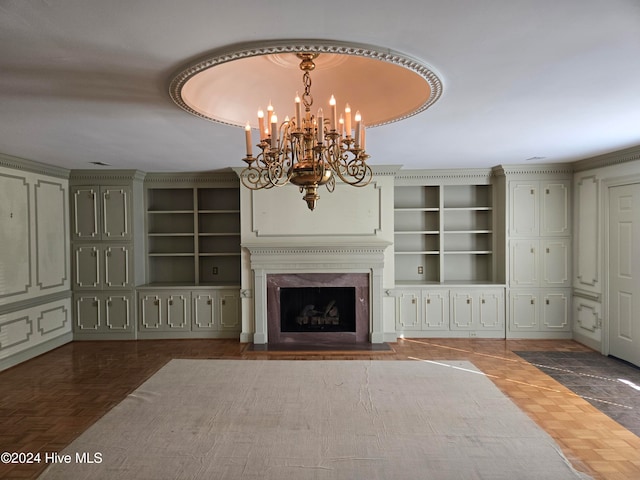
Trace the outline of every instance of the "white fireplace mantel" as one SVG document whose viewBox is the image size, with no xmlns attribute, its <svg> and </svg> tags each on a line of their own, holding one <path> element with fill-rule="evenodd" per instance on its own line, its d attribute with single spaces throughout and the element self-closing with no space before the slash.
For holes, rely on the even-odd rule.
<svg viewBox="0 0 640 480">
<path fill-rule="evenodd" d="M 338 245 L 317 244 L 313 245 L 286 245 L 270 246 L 251 244 L 242 245 L 250 251 L 250 262 L 254 277 L 255 327 L 253 338 L 255 344 L 268 344 L 267 325 L 267 275 L 289 273 L 368 273 L 370 281 L 370 323 L 369 338 L 371 343 L 383 343 L 382 297 L 383 289 L 384 253 L 390 242 L 376 240 L 358 244 Z"/>
</svg>

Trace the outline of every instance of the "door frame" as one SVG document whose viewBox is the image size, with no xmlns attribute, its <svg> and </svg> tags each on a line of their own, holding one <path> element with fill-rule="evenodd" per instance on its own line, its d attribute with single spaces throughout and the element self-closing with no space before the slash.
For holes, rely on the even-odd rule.
<svg viewBox="0 0 640 480">
<path fill-rule="evenodd" d="M 603 223 L 601 233 L 603 244 L 603 256 L 602 254 L 603 269 L 602 314 L 602 334 L 601 353 L 608 356 L 610 352 L 610 341 L 609 330 L 610 326 L 609 317 L 609 279 L 610 275 L 609 254 L 610 240 L 609 236 L 610 228 L 610 219 L 609 212 L 610 204 L 609 200 L 610 196 L 610 188 L 636 184 L 640 184 L 640 174 L 610 178 L 602 180 L 603 192 L 607 192 L 602 197 L 602 213 Z"/>
</svg>

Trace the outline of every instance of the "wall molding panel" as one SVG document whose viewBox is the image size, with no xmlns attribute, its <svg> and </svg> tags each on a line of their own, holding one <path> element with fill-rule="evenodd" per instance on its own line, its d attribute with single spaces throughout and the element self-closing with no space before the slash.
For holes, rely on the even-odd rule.
<svg viewBox="0 0 640 480">
<path fill-rule="evenodd" d="M 37 285 L 41 291 L 57 287 L 69 287 L 69 249 L 68 234 L 69 228 L 67 220 L 68 202 L 68 193 L 64 183 L 40 180 L 35 185 L 35 230 L 36 246 L 35 253 L 37 258 L 36 262 L 36 277 Z"/>
</svg>

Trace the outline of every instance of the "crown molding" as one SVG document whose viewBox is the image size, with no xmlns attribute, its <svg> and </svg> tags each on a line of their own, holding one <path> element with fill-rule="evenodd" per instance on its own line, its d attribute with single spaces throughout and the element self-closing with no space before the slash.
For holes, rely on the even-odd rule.
<svg viewBox="0 0 640 480">
<path fill-rule="evenodd" d="M 492 169 L 486 168 L 469 168 L 467 169 L 460 168 L 456 169 L 431 169 L 409 170 L 401 170 L 395 175 L 396 185 L 405 186 L 427 184 L 490 184 L 493 174 Z"/>
<path fill-rule="evenodd" d="M 93 182 L 106 181 L 117 181 L 121 182 L 126 181 L 143 181 L 147 173 L 137 170 L 122 169 L 104 170 L 82 169 L 78 170 L 71 170 L 70 180 L 73 184 L 77 184 L 80 182 L 85 182 L 89 181 Z"/>
<path fill-rule="evenodd" d="M 70 174 L 70 170 L 55 166 L 21 158 L 0 153 L 0 167 L 4 167 L 19 170 L 65 179 L 68 179 Z"/>
<path fill-rule="evenodd" d="M 158 184 L 169 184 L 194 185 L 214 185 L 230 187 L 235 187 L 239 186 L 239 178 L 233 170 L 229 169 L 228 171 L 212 172 L 164 172 L 148 173 L 145 178 L 145 185 Z"/>
<path fill-rule="evenodd" d="M 370 165 L 373 172 L 374 176 L 396 176 L 403 166 L 399 165 Z"/>
<path fill-rule="evenodd" d="M 501 165 L 494 167 L 493 171 L 496 176 L 530 175 L 537 175 L 552 174 L 556 175 L 561 174 L 565 174 L 569 175 L 573 174 L 574 170 L 573 164 L 569 163 L 549 163 L 547 164 L 532 164 Z"/>
<path fill-rule="evenodd" d="M 640 145 L 625 149 L 577 161 L 573 163 L 574 167 L 574 171 L 579 172 L 587 170 L 605 167 L 640 160 Z"/>
</svg>

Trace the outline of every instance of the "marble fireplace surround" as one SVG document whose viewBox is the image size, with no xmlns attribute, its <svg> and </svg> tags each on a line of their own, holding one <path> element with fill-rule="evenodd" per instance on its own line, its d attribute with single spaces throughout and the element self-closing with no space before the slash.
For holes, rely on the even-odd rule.
<svg viewBox="0 0 640 480">
<path fill-rule="evenodd" d="M 352 245 L 326 245 L 284 246 L 242 245 L 250 251 L 250 263 L 254 278 L 254 322 L 253 343 L 258 344 L 276 343 L 283 338 L 269 338 L 274 331 L 269 329 L 269 312 L 273 315 L 278 312 L 277 322 L 280 322 L 278 306 L 273 305 L 274 282 L 288 278 L 292 280 L 313 278 L 314 274 L 324 274 L 316 277 L 323 286 L 358 286 L 368 282 L 369 305 L 366 314 L 366 332 L 360 333 L 362 341 L 373 343 L 384 343 L 382 312 L 384 252 L 390 243 L 382 241 L 371 243 Z M 345 280 L 355 280 L 359 285 L 342 285 Z M 330 279 L 334 279 L 339 284 L 331 284 Z"/>
<path fill-rule="evenodd" d="M 267 318 L 268 338 L 275 343 L 368 343 L 369 325 L 369 275 L 364 273 L 289 273 L 287 274 L 267 274 Z M 351 332 L 281 332 L 281 302 L 280 289 L 292 287 L 355 287 L 355 331 Z"/>
</svg>

